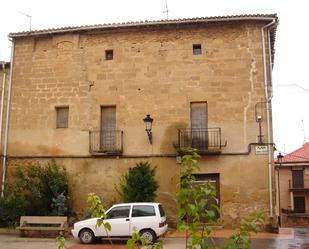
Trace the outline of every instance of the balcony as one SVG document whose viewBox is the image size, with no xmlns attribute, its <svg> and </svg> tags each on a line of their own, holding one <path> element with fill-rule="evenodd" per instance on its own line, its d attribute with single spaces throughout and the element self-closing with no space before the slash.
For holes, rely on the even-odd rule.
<svg viewBox="0 0 309 249">
<path fill-rule="evenodd" d="M 122 154 L 123 150 L 123 131 L 117 130 L 104 130 L 100 131 L 90 131 L 89 134 L 90 141 L 89 145 L 90 153 L 94 155 L 118 155 Z"/>
<path fill-rule="evenodd" d="M 294 182 L 291 180 L 289 180 L 289 191 L 292 192 L 309 192 L 309 180 L 303 180 L 298 182 Z"/>
<path fill-rule="evenodd" d="M 178 129 L 178 144 L 174 145 L 180 154 L 184 154 L 187 150 L 195 149 L 201 154 L 220 154 L 222 147 L 226 146 L 226 144 L 222 145 L 221 142 L 221 128 L 194 128 L 190 129 L 186 128 L 187 129 Z"/>
</svg>

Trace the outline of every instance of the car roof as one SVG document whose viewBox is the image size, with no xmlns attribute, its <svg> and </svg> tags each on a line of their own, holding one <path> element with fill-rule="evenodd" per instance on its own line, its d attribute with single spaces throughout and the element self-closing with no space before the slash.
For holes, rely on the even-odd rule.
<svg viewBox="0 0 309 249">
<path fill-rule="evenodd" d="M 112 205 L 114 206 L 118 206 L 133 205 L 160 205 L 160 203 L 150 202 L 132 202 L 130 203 L 120 203 Z"/>
</svg>

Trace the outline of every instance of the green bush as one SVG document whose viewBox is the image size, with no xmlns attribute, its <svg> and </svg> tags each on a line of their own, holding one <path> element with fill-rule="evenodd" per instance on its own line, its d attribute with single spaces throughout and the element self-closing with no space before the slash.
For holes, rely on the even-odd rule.
<svg viewBox="0 0 309 249">
<path fill-rule="evenodd" d="M 53 159 L 45 165 L 41 165 L 40 163 L 29 163 L 26 165 L 19 165 L 13 173 L 15 179 L 14 183 L 7 184 L 5 190 L 5 196 L 0 203 L 0 221 L 1 225 L 12 225 L 17 224 L 21 215 L 67 215 L 67 204 L 68 187 L 65 169 L 57 164 Z"/>
<path fill-rule="evenodd" d="M 138 162 L 134 168 L 130 168 L 129 171 L 122 176 L 120 181 L 120 185 L 117 189 L 121 197 L 123 202 L 153 202 L 156 196 L 155 192 L 158 188 L 158 182 L 154 179 L 155 173 L 155 169 L 151 167 L 150 162 Z"/>
</svg>

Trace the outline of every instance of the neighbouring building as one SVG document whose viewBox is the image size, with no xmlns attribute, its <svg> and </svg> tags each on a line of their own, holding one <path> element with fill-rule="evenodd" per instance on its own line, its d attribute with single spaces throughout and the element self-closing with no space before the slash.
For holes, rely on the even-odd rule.
<svg viewBox="0 0 309 249">
<path fill-rule="evenodd" d="M 10 174 L 17 164 L 32 160 L 46 161 L 52 158 L 65 166 L 69 177 L 69 189 L 73 208 L 78 215 L 83 215 L 87 209 L 86 198 L 90 191 L 102 196 L 107 205 L 119 200 L 115 188 L 122 174 L 139 161 L 149 161 L 156 169 L 156 177 L 160 185 L 157 194 L 157 201 L 163 202 L 171 225 L 176 219 L 176 207 L 175 196 L 178 189 L 181 156 L 190 148 L 198 149 L 201 155 L 199 172 L 195 172 L 196 181 L 212 181 L 217 190 L 220 210 L 219 224 L 228 228 L 253 211 L 263 210 L 270 222 L 275 209 L 271 98 L 272 83 L 271 74 L 273 64 L 276 27 L 278 23 L 277 15 L 242 15 L 232 16 L 153 21 L 61 28 L 15 33 L 8 35 L 13 41 L 12 85 L 7 162 L 6 171 Z M 143 120 L 148 113 L 153 120 L 151 133 L 148 138 Z"/>
<path fill-rule="evenodd" d="M 277 161 L 275 162 L 277 186 L 277 200 L 280 217 L 280 222 L 282 227 L 305 226 L 309 227 L 309 143 L 305 143 L 302 147 L 284 156 L 280 154 L 277 157 Z"/>
<path fill-rule="evenodd" d="M 6 139 L 7 135 L 6 131 L 7 123 L 6 123 L 8 112 L 7 106 L 8 96 L 8 85 L 10 70 L 10 62 L 0 61 L 0 82 L 1 86 L 0 91 L 0 138 L 1 163 L 1 167 L 3 164 L 4 154 L 6 154 L 7 149 L 6 145 L 8 144 L 4 141 Z M 2 172 L 3 172 L 3 168 L 2 166 L 0 170 L 1 174 L 1 178 L 0 182 L 2 183 L 5 176 Z M 2 184 L 0 188 L 3 188 Z"/>
</svg>

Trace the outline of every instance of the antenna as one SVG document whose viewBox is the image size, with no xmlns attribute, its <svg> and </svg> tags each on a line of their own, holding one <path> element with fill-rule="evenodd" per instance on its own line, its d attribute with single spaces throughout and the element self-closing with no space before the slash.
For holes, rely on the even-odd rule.
<svg viewBox="0 0 309 249">
<path fill-rule="evenodd" d="M 32 16 L 26 13 L 22 12 L 18 10 L 16 11 L 23 15 L 27 17 L 28 19 L 29 17 L 29 29 L 31 32 L 32 22 Z"/>
<path fill-rule="evenodd" d="M 168 13 L 169 13 L 167 0 L 165 0 L 165 8 L 163 12 L 165 15 L 166 13 L 166 19 L 169 19 Z"/>
<path fill-rule="evenodd" d="M 301 120 L 302 124 L 303 134 L 304 141 L 303 139 L 303 146 L 306 142 L 305 130 L 304 125 L 304 120 Z"/>
</svg>

